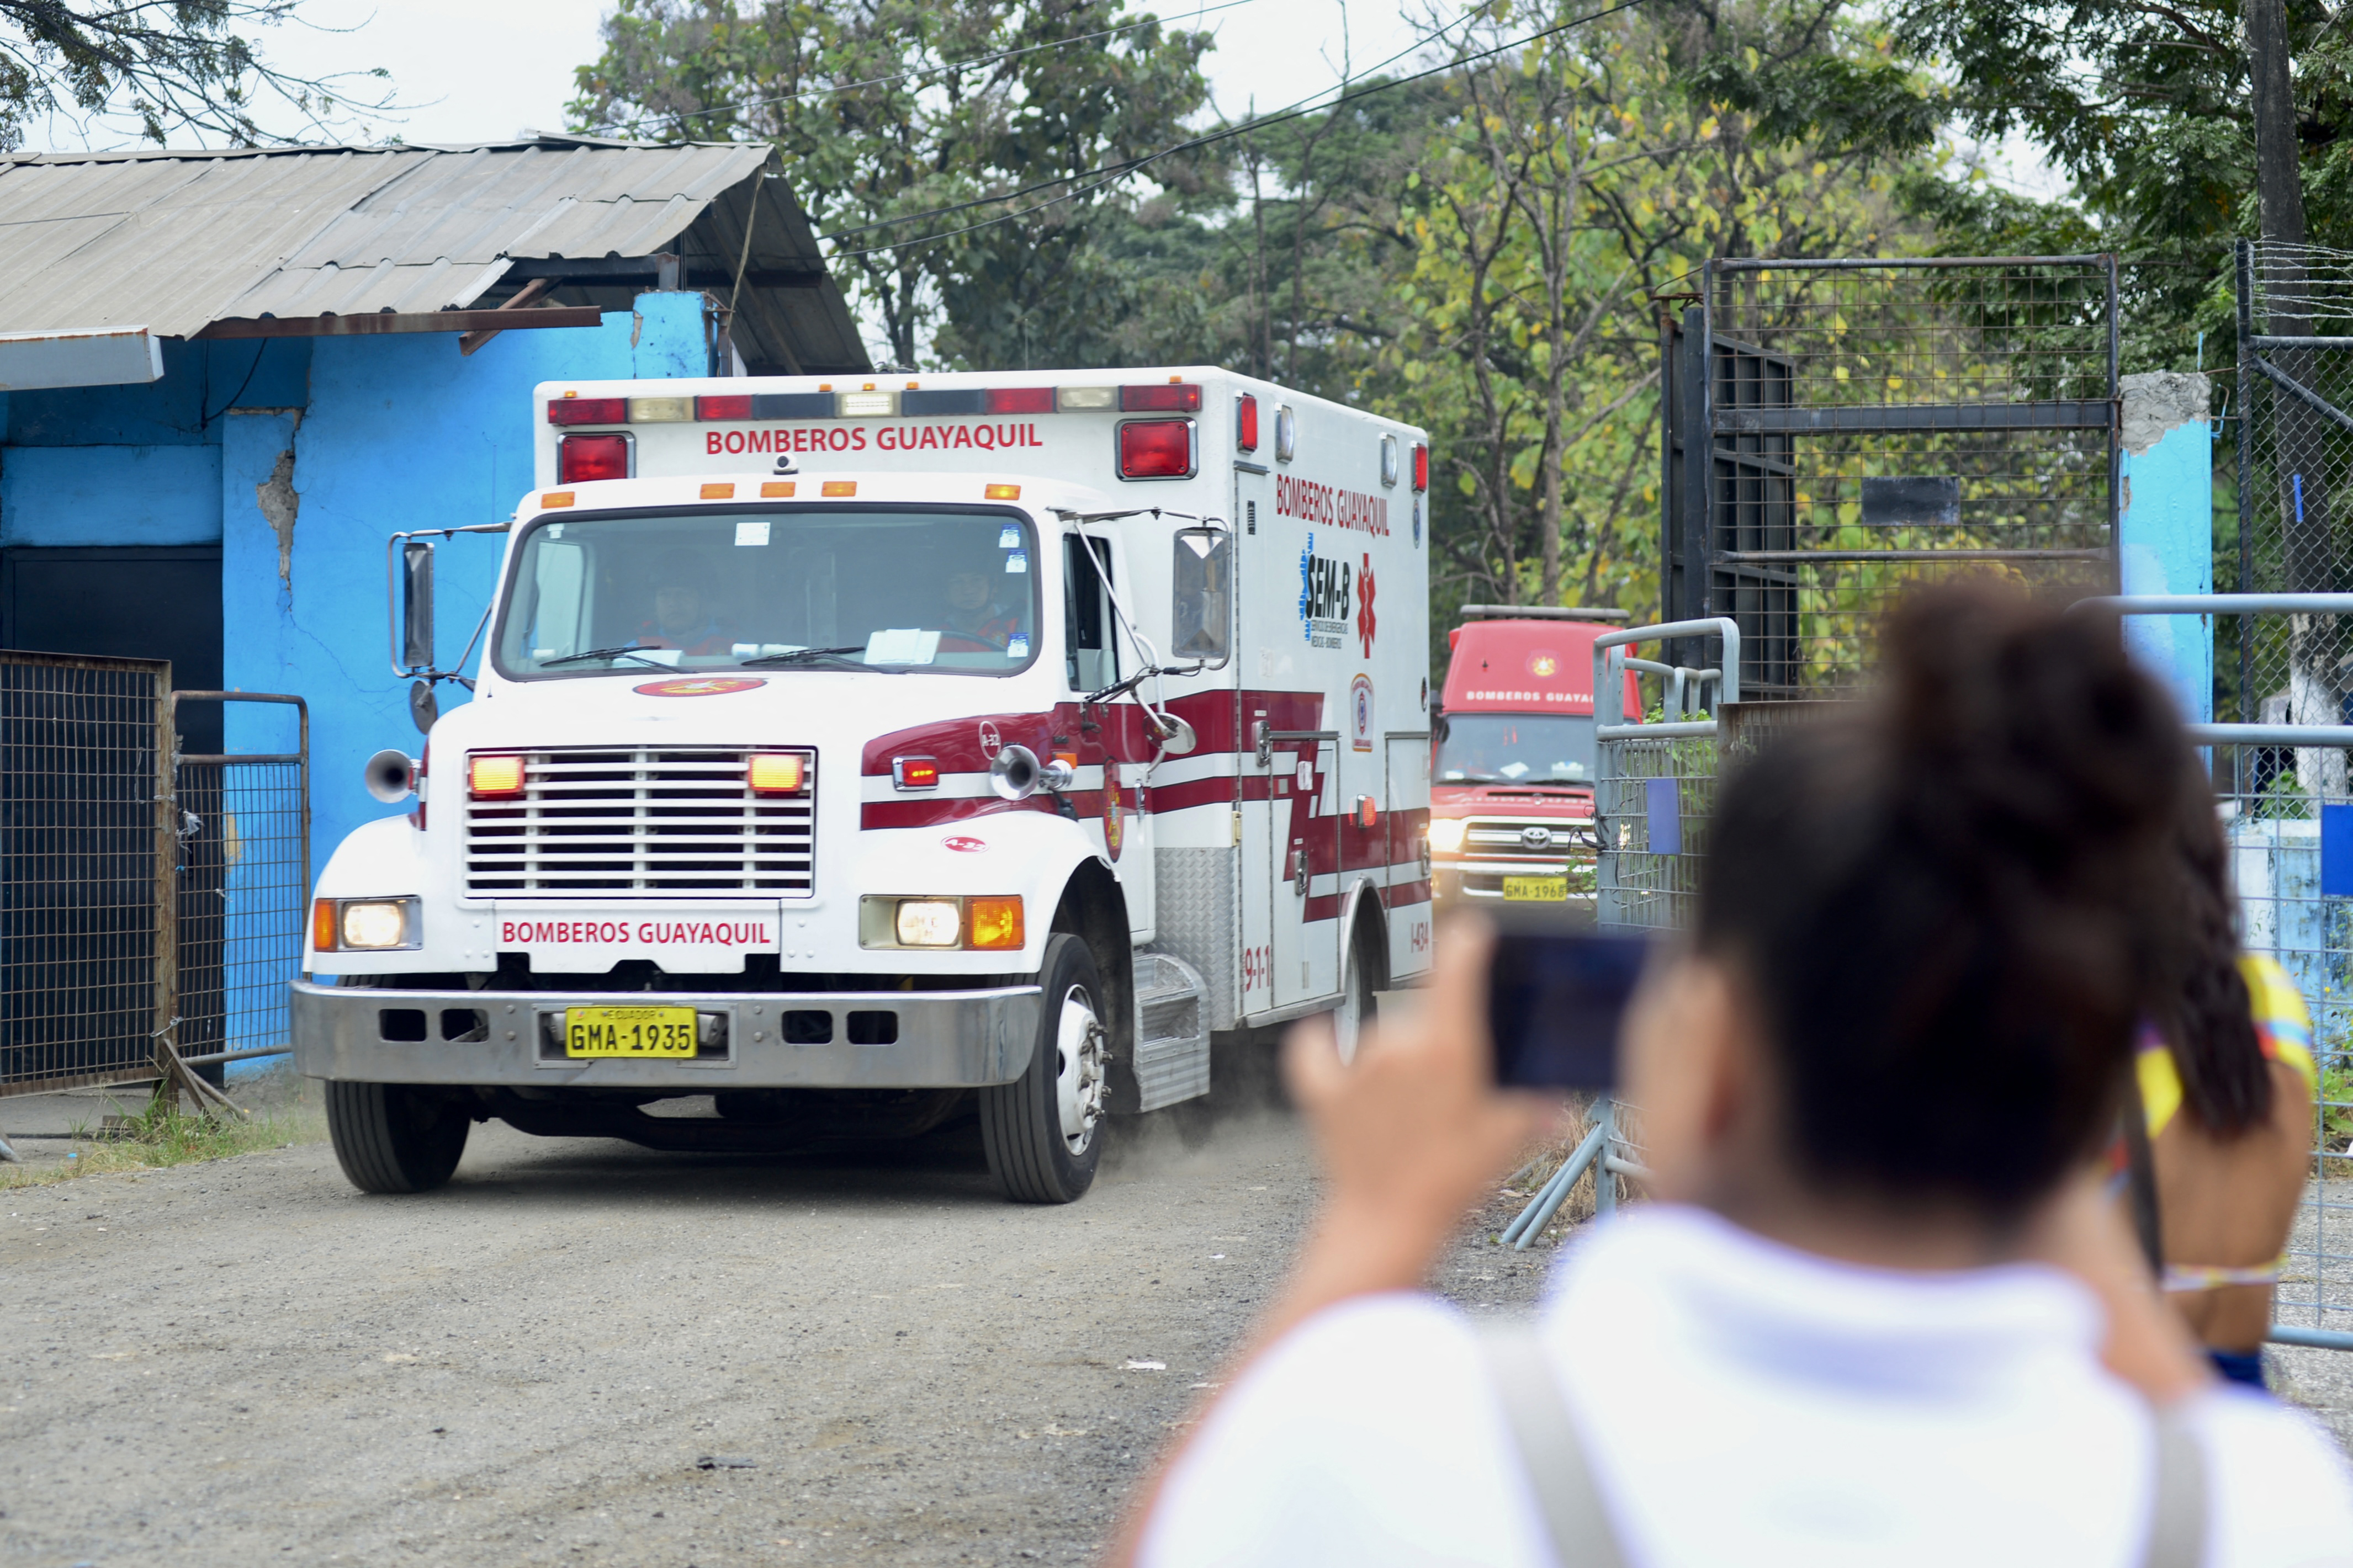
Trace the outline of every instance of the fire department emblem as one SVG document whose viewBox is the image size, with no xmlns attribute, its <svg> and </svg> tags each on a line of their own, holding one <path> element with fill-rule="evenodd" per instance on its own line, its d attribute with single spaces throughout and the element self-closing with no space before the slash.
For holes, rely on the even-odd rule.
<svg viewBox="0 0 2353 1568">
<path fill-rule="evenodd" d="M 638 694 L 659 697 L 695 697 L 733 693 L 763 687 L 767 683 L 761 679 L 712 677 L 667 679 L 638 685 L 631 689 Z"/>
<path fill-rule="evenodd" d="M 1539 652 L 1531 657 L 1528 668 L 1531 675 L 1538 679 L 1548 679 L 1556 674 L 1558 666 L 1556 656 L 1548 652 Z"/>
<path fill-rule="evenodd" d="M 978 742 L 985 756 L 993 758 L 1002 746 L 1001 733 L 993 721 L 984 721 L 979 725 L 977 731 Z"/>
<path fill-rule="evenodd" d="M 1361 644 L 1363 658 L 1371 658 L 1377 626 L 1375 609 L 1375 578 L 1369 553 L 1363 553 L 1357 588 L 1357 606 L 1356 630 Z"/>
<path fill-rule="evenodd" d="M 1107 852 L 1115 862 L 1120 857 L 1123 837 L 1122 802 L 1115 763 L 1107 763 L 1105 769 L 1105 784 L 1103 793 L 1103 825 Z"/>
</svg>

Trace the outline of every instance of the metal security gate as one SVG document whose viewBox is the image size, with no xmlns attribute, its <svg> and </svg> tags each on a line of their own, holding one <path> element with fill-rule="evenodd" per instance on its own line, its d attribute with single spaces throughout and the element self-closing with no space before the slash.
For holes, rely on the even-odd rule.
<svg viewBox="0 0 2353 1568">
<path fill-rule="evenodd" d="M 200 1068 L 286 1048 L 286 984 L 299 969 L 308 888 L 307 712 L 298 698 L 258 694 L 171 691 L 168 662 L 0 650 L 0 1096 L 153 1079 L 172 1062 Z M 181 702 L 286 704 L 293 710 L 293 750 L 266 753 L 176 754 Z"/>
<path fill-rule="evenodd" d="M 176 899 L 177 1001 L 173 1039 L 182 1061 L 216 1079 L 226 1062 L 280 1055 L 290 1047 L 289 984 L 301 969 L 309 889 L 308 707 L 297 697 L 260 693 L 179 691 L 172 693 L 174 734 L 185 733 L 195 710 L 215 705 L 255 705 L 254 712 L 230 714 L 205 729 L 240 739 L 240 729 L 276 729 L 279 735 L 255 738 L 292 749 L 178 755 L 174 772 L 178 844 Z M 268 724 L 272 709 L 283 710 L 280 723 Z"/>
<path fill-rule="evenodd" d="M 2116 580 L 2118 341 L 2116 267 L 2111 256 L 1711 262 L 1700 272 L 1697 302 L 1662 322 L 1662 622 L 1732 616 L 1743 635 L 1740 691 L 1750 702 L 1835 697 L 1863 676 L 1872 623 L 1906 584 L 1961 568 L 2110 592 Z M 1666 662 L 1696 667 L 1700 651 L 1677 645 Z"/>
<path fill-rule="evenodd" d="M 0 651 L 0 1095 L 152 1077 L 158 1040 L 168 1028 L 174 992 L 174 822 L 167 731 L 170 666 L 162 661 Z"/>
</svg>

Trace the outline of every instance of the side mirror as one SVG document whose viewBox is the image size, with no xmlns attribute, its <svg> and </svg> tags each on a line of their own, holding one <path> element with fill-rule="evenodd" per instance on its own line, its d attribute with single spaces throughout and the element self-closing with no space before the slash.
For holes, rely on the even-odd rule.
<svg viewBox="0 0 2353 1568">
<path fill-rule="evenodd" d="M 434 620 L 433 610 L 434 542 L 411 539 L 402 543 L 401 642 L 403 661 L 409 671 L 428 671 L 434 668 Z"/>
<path fill-rule="evenodd" d="M 1186 720 L 1173 713 L 1153 714 L 1147 709 L 1148 720 L 1157 732 L 1159 747 L 1164 753 L 1172 756 L 1188 755 L 1196 750 L 1198 742 L 1195 731 Z"/>
<path fill-rule="evenodd" d="M 1212 667 L 1222 667 L 1229 657 L 1232 600 L 1231 584 L 1230 535 L 1223 529 L 1188 528 L 1177 531 L 1173 543 L 1172 658 L 1198 659 Z"/>
</svg>

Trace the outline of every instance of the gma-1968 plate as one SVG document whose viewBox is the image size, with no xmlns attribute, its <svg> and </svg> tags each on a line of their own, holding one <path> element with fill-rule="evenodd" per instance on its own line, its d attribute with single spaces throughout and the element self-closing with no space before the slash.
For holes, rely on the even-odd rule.
<svg viewBox="0 0 2353 1568">
<path fill-rule="evenodd" d="M 1510 901 L 1565 901 L 1567 897 L 1567 884 L 1566 876 L 1507 876 L 1502 879 L 1503 898 Z"/>
<path fill-rule="evenodd" d="M 691 1058 L 697 1047 L 696 1014 L 691 1006 L 575 1006 L 566 1010 L 565 1026 L 565 1055 L 569 1058 Z"/>
</svg>

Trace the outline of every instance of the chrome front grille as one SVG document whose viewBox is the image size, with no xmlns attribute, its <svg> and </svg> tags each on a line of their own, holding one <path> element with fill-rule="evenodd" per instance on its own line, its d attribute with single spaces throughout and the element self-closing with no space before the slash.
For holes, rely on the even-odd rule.
<svg viewBox="0 0 2353 1568">
<path fill-rule="evenodd" d="M 815 755 L 804 750 L 803 787 L 792 796 L 754 795 L 747 780 L 747 749 L 564 749 L 525 752 L 525 793 L 521 799 L 467 801 L 467 891 L 480 896 L 665 896 L 702 893 L 753 893 L 804 898 L 813 891 Z"/>
<path fill-rule="evenodd" d="M 1460 857 L 1470 860 L 1525 860 L 1534 863 L 1555 863 L 1577 854 L 1590 854 L 1599 849 L 1590 821 L 1564 821 L 1560 819 L 1516 819 L 1473 817 L 1468 821 Z M 1542 842 L 1532 841 L 1531 830 L 1542 836 Z"/>
</svg>

